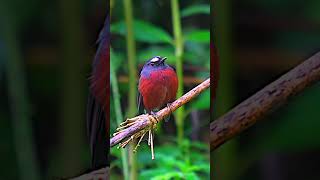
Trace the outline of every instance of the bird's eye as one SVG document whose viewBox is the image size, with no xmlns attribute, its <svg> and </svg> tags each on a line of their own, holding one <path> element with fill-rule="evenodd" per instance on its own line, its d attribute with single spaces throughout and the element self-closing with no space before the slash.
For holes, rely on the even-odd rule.
<svg viewBox="0 0 320 180">
<path fill-rule="evenodd" d="M 152 66 L 154 66 L 156 64 L 152 62 L 152 63 L 149 64 Z"/>
</svg>

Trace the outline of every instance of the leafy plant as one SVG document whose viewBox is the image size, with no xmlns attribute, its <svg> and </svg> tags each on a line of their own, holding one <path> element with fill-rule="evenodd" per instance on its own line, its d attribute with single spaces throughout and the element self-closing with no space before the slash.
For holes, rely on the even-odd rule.
<svg viewBox="0 0 320 180">
<path fill-rule="evenodd" d="M 147 169 L 142 171 L 139 176 L 139 179 L 151 179 L 155 180 L 160 179 L 207 179 L 209 178 L 210 171 L 209 158 L 209 146 L 206 144 L 198 142 L 192 144 L 188 139 L 184 139 L 182 144 L 182 149 L 176 148 L 176 142 L 165 144 L 155 149 L 156 153 L 156 161 L 151 160 L 150 156 L 149 147 L 145 146 L 141 147 L 141 152 L 139 152 L 138 159 L 139 162 L 145 162 L 140 166 Z M 206 156 L 202 155 L 206 153 Z"/>
</svg>

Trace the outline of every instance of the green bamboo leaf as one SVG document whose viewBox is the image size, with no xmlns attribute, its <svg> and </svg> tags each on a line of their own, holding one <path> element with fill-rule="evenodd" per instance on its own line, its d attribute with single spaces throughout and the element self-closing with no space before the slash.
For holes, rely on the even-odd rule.
<svg viewBox="0 0 320 180">
<path fill-rule="evenodd" d="M 184 36 L 186 37 L 184 37 L 186 41 L 201 43 L 209 43 L 210 41 L 210 31 L 208 30 L 195 30 L 191 32 L 189 32 L 189 33 Z"/>
<path fill-rule="evenodd" d="M 172 38 L 165 30 L 150 23 L 148 23 L 144 21 L 139 20 L 135 20 L 134 23 L 134 35 L 136 40 L 141 42 L 150 43 L 167 43 L 171 44 L 173 42 Z M 115 23 L 112 24 L 110 29 L 111 33 L 119 34 L 120 35 L 125 36 L 126 34 L 126 28 L 124 20 L 119 22 Z"/>
<path fill-rule="evenodd" d="M 192 5 L 186 8 L 181 11 L 181 15 L 183 18 L 186 17 L 199 14 L 208 14 L 209 16 L 210 12 L 210 5 L 206 4 L 202 4 L 204 5 Z"/>
</svg>

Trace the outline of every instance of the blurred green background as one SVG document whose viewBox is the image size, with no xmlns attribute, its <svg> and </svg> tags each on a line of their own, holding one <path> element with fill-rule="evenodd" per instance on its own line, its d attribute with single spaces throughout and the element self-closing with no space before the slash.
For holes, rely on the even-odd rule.
<svg viewBox="0 0 320 180">
<path fill-rule="evenodd" d="M 1 0 L 0 6 L 0 144 L 0 179 L 28 179 L 32 180 L 62 178 L 74 176 L 88 169 L 90 164 L 89 149 L 86 134 L 86 107 L 88 84 L 91 68 L 91 63 L 93 59 L 96 47 L 96 40 L 103 25 L 107 7 L 107 1 L 93 0 L 74 1 L 70 0 L 48 1 L 34 0 L 30 1 L 12 0 Z"/>
<path fill-rule="evenodd" d="M 214 21 L 213 28 L 221 65 L 221 75 L 216 106 L 216 116 L 219 116 L 267 85 L 304 60 L 320 50 L 320 1 L 316 0 L 303 1 L 293 0 L 284 0 L 280 1 L 274 0 L 246 0 L 242 1 L 230 0 L 215 0 L 213 6 Z M 319 172 L 320 148 L 320 116 L 319 112 L 320 102 L 320 87 L 319 83 L 307 89 L 299 95 L 293 98 L 281 108 L 267 116 L 264 121 L 258 122 L 255 126 L 221 147 L 216 151 L 211 153 L 211 161 L 212 177 L 219 180 L 252 179 L 272 180 L 301 179 L 315 180 L 320 178 Z"/>
<path fill-rule="evenodd" d="M 126 118 L 137 116 L 137 91 L 139 74 L 144 62 L 157 55 L 169 58 L 165 61 L 176 68 L 180 84 L 177 97 L 179 97 L 209 77 L 210 67 L 210 50 L 209 46 L 210 38 L 210 2 L 206 0 L 190 1 L 175 0 L 167 1 L 163 0 L 151 1 L 111 1 L 111 57 L 111 112 L 110 116 L 111 134 L 115 132 L 116 127 Z M 151 160 L 151 152 L 145 139 L 141 144 L 136 153 L 131 152 L 135 145 L 121 151 L 115 147 L 111 150 L 112 157 L 111 168 L 111 179 L 209 179 L 210 166 L 209 165 L 208 126 L 210 119 L 210 91 L 207 90 L 197 98 L 175 112 L 167 122 L 161 122 L 155 132 L 155 160 Z"/>
</svg>

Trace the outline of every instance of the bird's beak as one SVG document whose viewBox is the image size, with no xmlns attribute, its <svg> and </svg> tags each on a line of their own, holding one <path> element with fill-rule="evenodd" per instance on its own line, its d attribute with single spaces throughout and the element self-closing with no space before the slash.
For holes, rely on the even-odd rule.
<svg viewBox="0 0 320 180">
<path fill-rule="evenodd" d="M 163 57 L 160 62 L 163 63 L 164 63 L 167 58 L 168 57 Z"/>
</svg>

